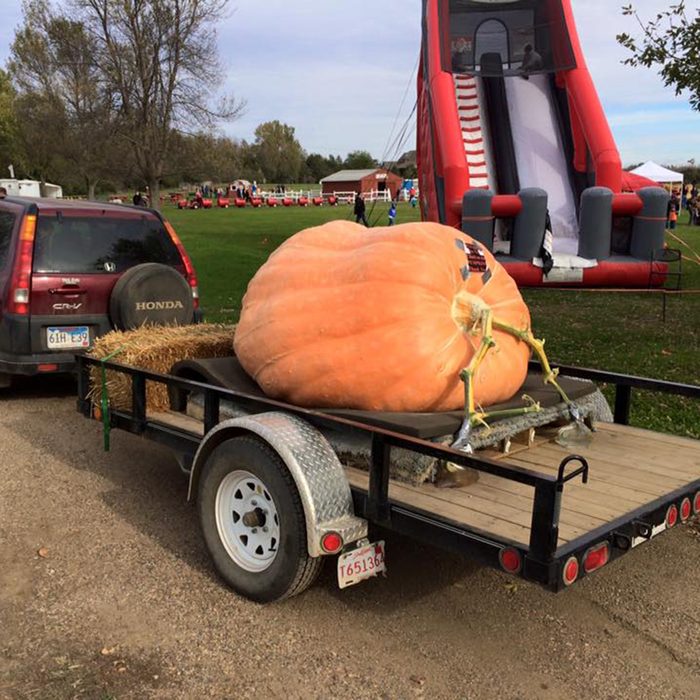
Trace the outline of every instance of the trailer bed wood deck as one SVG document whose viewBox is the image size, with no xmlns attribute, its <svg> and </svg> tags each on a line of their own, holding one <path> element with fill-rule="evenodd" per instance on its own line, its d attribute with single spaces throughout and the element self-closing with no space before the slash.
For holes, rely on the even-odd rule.
<svg viewBox="0 0 700 700">
<path fill-rule="evenodd" d="M 588 447 L 565 448 L 558 445 L 550 437 L 539 438 L 533 446 L 518 446 L 507 455 L 493 450 L 478 452 L 483 456 L 544 474 L 556 476 L 561 461 L 573 452 L 587 458 L 590 468 L 588 485 L 576 479 L 565 485 L 560 518 L 559 547 L 693 482 L 700 482 L 700 441 L 616 424 L 600 423 L 591 443 Z M 392 501 L 443 517 L 461 525 L 490 533 L 528 547 L 535 491 L 531 487 L 481 472 L 478 482 L 462 488 L 442 489 L 432 484 L 414 486 L 390 480 L 389 496 Z M 170 412 L 150 415 L 150 419 L 199 435 L 203 433 L 202 422 L 184 415 Z M 369 473 L 346 466 L 346 472 L 351 486 L 367 491 L 369 486 Z"/>
</svg>

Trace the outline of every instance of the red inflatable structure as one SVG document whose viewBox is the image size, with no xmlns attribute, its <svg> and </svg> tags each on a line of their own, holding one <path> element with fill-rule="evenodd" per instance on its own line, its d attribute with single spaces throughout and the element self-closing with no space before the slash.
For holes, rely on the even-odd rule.
<svg viewBox="0 0 700 700">
<path fill-rule="evenodd" d="M 650 186 L 624 193 L 621 160 L 580 46 L 570 0 L 423 0 L 423 38 L 418 83 L 418 164 L 423 218 L 461 228 L 491 249 L 521 286 L 564 285 L 644 287 L 663 281 L 664 265 L 656 261 L 663 247 L 668 195 L 662 188 Z"/>
</svg>

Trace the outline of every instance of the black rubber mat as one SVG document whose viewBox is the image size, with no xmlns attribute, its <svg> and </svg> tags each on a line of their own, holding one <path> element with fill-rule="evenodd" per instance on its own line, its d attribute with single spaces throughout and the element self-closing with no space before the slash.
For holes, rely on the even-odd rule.
<svg viewBox="0 0 700 700">
<path fill-rule="evenodd" d="M 377 412 L 346 409 L 319 409 L 326 413 L 365 423 L 415 437 L 426 439 L 454 434 L 460 429 L 463 417 L 463 411 L 427 413 Z M 182 361 L 174 365 L 171 371 L 175 376 L 195 380 L 255 396 L 265 397 L 261 389 L 243 369 L 236 357 L 231 357 Z M 489 407 L 490 412 L 522 407 L 521 395 L 526 394 L 546 408 L 562 402 L 554 387 L 544 386 L 541 374 L 530 373 L 522 387 L 511 401 Z M 562 376 L 559 383 L 573 401 L 593 393 L 598 389 L 593 383 L 573 380 Z M 185 410 L 185 397 L 175 391 L 170 397 L 173 410 Z"/>
</svg>

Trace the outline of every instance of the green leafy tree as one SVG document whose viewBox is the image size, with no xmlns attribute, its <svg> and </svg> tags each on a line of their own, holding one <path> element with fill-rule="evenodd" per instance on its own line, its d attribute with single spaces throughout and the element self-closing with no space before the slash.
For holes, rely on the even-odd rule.
<svg viewBox="0 0 700 700">
<path fill-rule="evenodd" d="M 218 184 L 231 183 L 240 176 L 243 158 L 240 144 L 227 137 L 214 135 L 207 132 L 201 132 L 193 135 L 177 133 L 173 134 L 171 151 L 165 169 L 165 176 L 169 182 L 197 183 L 211 180 Z"/>
<path fill-rule="evenodd" d="M 12 47 L 11 74 L 26 110 L 31 108 L 31 101 L 39 102 L 48 113 L 39 120 L 22 119 L 21 124 L 27 141 L 33 143 L 44 138 L 47 121 L 54 120 L 61 128 L 59 137 L 52 140 L 52 155 L 54 162 L 63 162 L 79 177 L 83 178 L 90 199 L 94 199 L 96 185 L 109 171 L 116 158 L 115 145 L 116 120 L 114 106 L 104 78 L 93 59 L 97 49 L 96 39 L 88 33 L 82 23 L 56 13 L 47 0 L 27 0 L 24 5 L 24 23 L 16 32 Z M 44 154 L 43 163 L 38 164 L 41 170 L 46 167 L 48 154 Z"/>
<path fill-rule="evenodd" d="M 268 182 L 279 183 L 289 183 L 298 182 L 305 159 L 305 154 L 295 135 L 295 128 L 275 120 L 258 125 L 255 131 L 254 155 L 259 169 L 263 175 L 263 179 Z"/>
<path fill-rule="evenodd" d="M 317 183 L 322 179 L 342 169 L 343 165 L 343 159 L 339 156 L 324 156 L 320 154 L 314 153 L 307 156 L 306 161 L 306 165 L 307 181 Z"/>
<path fill-rule="evenodd" d="M 343 166 L 348 169 L 369 169 L 377 167 L 377 162 L 368 151 L 362 150 L 358 150 L 349 153 L 346 158 Z"/>
<path fill-rule="evenodd" d="M 69 129 L 67 116 L 62 104 L 43 92 L 19 94 L 14 104 L 16 118 L 19 125 L 18 133 L 21 150 L 28 155 L 22 169 L 26 175 L 36 178 L 42 182 L 51 181 L 63 183 L 63 174 L 70 170 L 62 150 L 62 140 Z"/>
<path fill-rule="evenodd" d="M 633 54 L 623 62 L 627 65 L 634 66 L 657 67 L 665 85 L 674 87 L 677 95 L 688 90 L 692 108 L 700 111 L 700 8 L 688 9 L 684 0 L 657 13 L 653 20 L 644 21 L 632 4 L 622 7 L 623 14 L 634 18 L 640 26 L 641 36 L 636 36 L 626 33 L 619 34 L 616 40 L 629 51 Z"/>
<path fill-rule="evenodd" d="M 18 166 L 21 158 L 21 150 L 16 111 L 16 95 L 7 73 L 0 69 L 0 177 L 5 177 L 9 174 L 6 168 L 10 165 Z"/>
</svg>

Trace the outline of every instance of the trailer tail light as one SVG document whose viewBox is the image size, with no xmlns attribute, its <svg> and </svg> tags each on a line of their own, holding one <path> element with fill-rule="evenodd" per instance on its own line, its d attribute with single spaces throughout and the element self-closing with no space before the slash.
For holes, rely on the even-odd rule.
<svg viewBox="0 0 700 700">
<path fill-rule="evenodd" d="M 321 546 L 324 552 L 328 554 L 334 554 L 340 551 L 343 546 L 343 541 L 341 536 L 335 532 L 328 532 L 323 535 L 321 539 Z"/>
<path fill-rule="evenodd" d="M 680 516 L 681 522 L 685 523 L 689 520 L 693 512 L 693 510 L 690 498 L 685 498 L 682 502 L 680 508 Z"/>
<path fill-rule="evenodd" d="M 693 503 L 694 512 L 696 515 L 700 515 L 700 492 L 696 493 Z"/>
<path fill-rule="evenodd" d="M 674 504 L 668 508 L 665 521 L 667 528 L 673 528 L 677 523 L 679 514 L 677 506 Z"/>
<path fill-rule="evenodd" d="M 36 215 L 31 214 L 25 216 L 22 225 L 19 242 L 18 257 L 10 283 L 11 294 L 8 300 L 8 312 L 20 315 L 29 315 L 29 308 L 33 251 L 37 219 Z"/>
<path fill-rule="evenodd" d="M 589 549 L 584 556 L 584 571 L 587 573 L 591 573 L 601 568 L 608 563 L 610 555 L 610 549 L 607 542 Z"/>
<path fill-rule="evenodd" d="M 507 548 L 499 551 L 499 561 L 502 568 L 507 572 L 511 574 L 515 574 L 519 573 L 522 567 L 522 559 L 520 553 L 515 548 Z"/>
<path fill-rule="evenodd" d="M 562 578 L 565 586 L 571 586 L 575 582 L 578 577 L 579 571 L 579 563 L 576 557 L 574 556 L 568 559 L 563 568 Z"/>
<path fill-rule="evenodd" d="M 199 298 L 198 283 L 195 271 L 192 262 L 176 232 L 170 223 L 166 220 L 164 220 L 165 227 L 170 237 L 177 249 L 179 253 L 185 268 L 187 282 L 190 286 L 191 290 L 195 309 L 199 309 Z"/>
<path fill-rule="evenodd" d="M 36 367 L 38 371 L 43 373 L 50 372 L 54 372 L 58 371 L 58 364 L 40 364 Z"/>
</svg>

